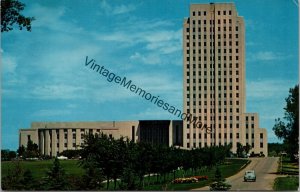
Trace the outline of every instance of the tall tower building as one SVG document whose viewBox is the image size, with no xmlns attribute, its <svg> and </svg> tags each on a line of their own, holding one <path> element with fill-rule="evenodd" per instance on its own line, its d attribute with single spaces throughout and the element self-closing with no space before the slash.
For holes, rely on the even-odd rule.
<svg viewBox="0 0 300 192">
<path fill-rule="evenodd" d="M 192 115 L 192 119 L 196 119 L 211 128 L 211 133 L 205 129 L 201 129 L 194 122 L 187 119 L 183 121 L 183 148 L 191 148 L 218 145 L 232 144 L 232 151 L 235 153 L 239 142 L 244 146 L 248 143 L 252 148 L 250 152 L 267 154 L 267 134 L 266 129 L 259 128 L 259 123 L 258 114 L 254 113 L 246 113 L 245 60 L 245 27 L 243 17 L 239 16 L 233 3 L 213 3 L 209 4 L 192 4 L 190 7 L 190 16 L 184 19 L 183 30 L 183 83 L 184 112 Z"/>
</svg>

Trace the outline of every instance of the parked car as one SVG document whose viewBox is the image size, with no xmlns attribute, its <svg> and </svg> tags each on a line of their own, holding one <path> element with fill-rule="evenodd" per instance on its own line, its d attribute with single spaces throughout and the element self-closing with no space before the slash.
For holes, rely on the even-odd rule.
<svg viewBox="0 0 300 192">
<path fill-rule="evenodd" d="M 62 160 L 67 160 L 69 158 L 65 156 L 58 156 L 57 159 Z"/>
<path fill-rule="evenodd" d="M 254 170 L 248 170 L 245 172 L 244 179 L 245 183 L 247 181 L 254 181 L 255 182 L 256 181 L 256 177 L 255 172 Z"/>
</svg>

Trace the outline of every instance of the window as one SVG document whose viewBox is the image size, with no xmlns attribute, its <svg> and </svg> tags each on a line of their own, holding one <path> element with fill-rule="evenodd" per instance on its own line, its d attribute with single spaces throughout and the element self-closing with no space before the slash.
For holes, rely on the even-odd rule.
<svg viewBox="0 0 300 192">
<path fill-rule="evenodd" d="M 260 148 L 263 148 L 263 143 L 261 142 L 260 144 Z"/>
<path fill-rule="evenodd" d="M 218 11 L 218 15 L 220 15 L 220 11 Z"/>
<path fill-rule="evenodd" d="M 204 11 L 204 16 L 206 16 L 206 11 Z"/>
<path fill-rule="evenodd" d="M 187 148 L 191 147 L 190 146 L 190 143 L 187 143 Z"/>
<path fill-rule="evenodd" d="M 67 143 L 64 143 L 64 147 L 67 148 Z"/>
<path fill-rule="evenodd" d="M 236 138 L 239 139 L 239 133 L 236 133 Z"/>
<path fill-rule="evenodd" d="M 233 14 L 232 13 L 230 9 L 229 11 L 229 15 Z"/>
<path fill-rule="evenodd" d="M 223 11 L 223 15 L 226 15 L 226 11 Z"/>
<path fill-rule="evenodd" d="M 187 139 L 190 139 L 190 135 L 191 134 L 187 133 Z"/>
<path fill-rule="evenodd" d="M 260 133 L 260 139 L 263 139 L 263 133 Z"/>
<path fill-rule="evenodd" d="M 195 12 L 193 12 L 193 16 L 195 16 Z"/>
</svg>

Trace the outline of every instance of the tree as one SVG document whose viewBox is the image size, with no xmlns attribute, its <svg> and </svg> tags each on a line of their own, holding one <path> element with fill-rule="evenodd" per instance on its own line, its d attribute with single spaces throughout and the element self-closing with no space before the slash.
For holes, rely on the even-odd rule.
<svg viewBox="0 0 300 192">
<path fill-rule="evenodd" d="M 14 166 L 13 169 L 8 169 L 8 174 L 2 180 L 2 189 L 5 190 L 20 190 L 24 189 L 24 187 L 22 183 L 23 176 L 24 172 L 24 170 L 21 166 L 20 162 L 19 161 L 15 161 L 17 162 L 14 162 Z"/>
<path fill-rule="evenodd" d="M 27 145 L 25 156 L 28 158 L 38 157 L 39 156 L 39 152 L 38 145 L 31 140 L 28 140 Z"/>
<path fill-rule="evenodd" d="M 103 182 L 103 177 L 99 168 L 93 166 L 95 163 L 91 161 L 90 161 L 85 164 L 84 165 L 85 173 L 82 177 L 82 181 L 80 187 L 81 190 L 99 190 L 103 187 L 102 180 Z"/>
<path fill-rule="evenodd" d="M 243 147 L 241 143 L 239 141 L 237 144 L 237 156 L 240 157 L 243 155 Z"/>
<path fill-rule="evenodd" d="M 15 151 L 5 150 L 1 150 L 1 160 L 4 161 L 9 161 L 15 158 L 16 156 L 16 152 Z"/>
<path fill-rule="evenodd" d="M 220 170 L 218 166 L 216 169 L 215 175 L 214 181 L 215 182 L 210 185 L 210 190 L 213 191 L 226 191 L 230 189 L 232 185 L 225 183 L 225 179 L 223 178 Z"/>
<path fill-rule="evenodd" d="M 298 154 L 299 148 L 299 139 L 298 141 L 299 133 L 299 85 L 294 86 L 296 87 L 290 89 L 289 92 L 289 96 L 285 99 L 286 101 L 286 107 L 284 108 L 285 112 L 284 117 L 285 122 L 280 120 L 280 118 L 279 118 L 275 120 L 275 124 L 273 128 L 273 130 L 278 138 L 282 140 L 285 146 L 287 154 L 288 154 L 291 160 L 295 160 L 295 155 Z"/>
<path fill-rule="evenodd" d="M 62 156 L 60 155 L 67 157 L 69 158 L 67 159 L 78 158 L 79 158 L 80 154 L 80 150 L 73 150 L 70 149 L 62 151 L 59 155 Z"/>
<path fill-rule="evenodd" d="M 246 154 L 248 154 L 252 147 L 250 147 L 252 146 L 248 144 L 250 143 L 246 143 L 246 146 L 243 147 Z"/>
<path fill-rule="evenodd" d="M 46 181 L 45 186 L 47 190 L 65 190 L 67 189 L 67 185 L 66 176 L 64 169 L 62 168 L 58 159 L 56 157 L 55 159 L 52 166 L 47 173 Z"/>
<path fill-rule="evenodd" d="M 22 3 L 17 0 L 2 0 L 1 3 L 1 32 L 7 32 L 13 30 L 13 27 L 16 23 L 21 31 L 25 27 L 27 31 L 31 31 L 31 23 L 34 19 L 34 17 L 26 17 L 20 14 L 20 12 L 24 10 L 25 4 Z"/>
<path fill-rule="evenodd" d="M 17 151 L 19 157 L 25 156 L 24 155 L 26 150 L 24 146 L 25 145 L 23 145 L 19 147 Z"/>
</svg>

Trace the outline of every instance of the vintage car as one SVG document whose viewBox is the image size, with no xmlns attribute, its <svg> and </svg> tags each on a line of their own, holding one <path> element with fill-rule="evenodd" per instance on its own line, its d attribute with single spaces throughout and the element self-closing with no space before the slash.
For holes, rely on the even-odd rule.
<svg viewBox="0 0 300 192">
<path fill-rule="evenodd" d="M 254 181 L 255 182 L 256 181 L 256 177 L 255 172 L 254 170 L 248 170 L 245 172 L 244 179 L 245 183 L 247 181 Z"/>
</svg>

